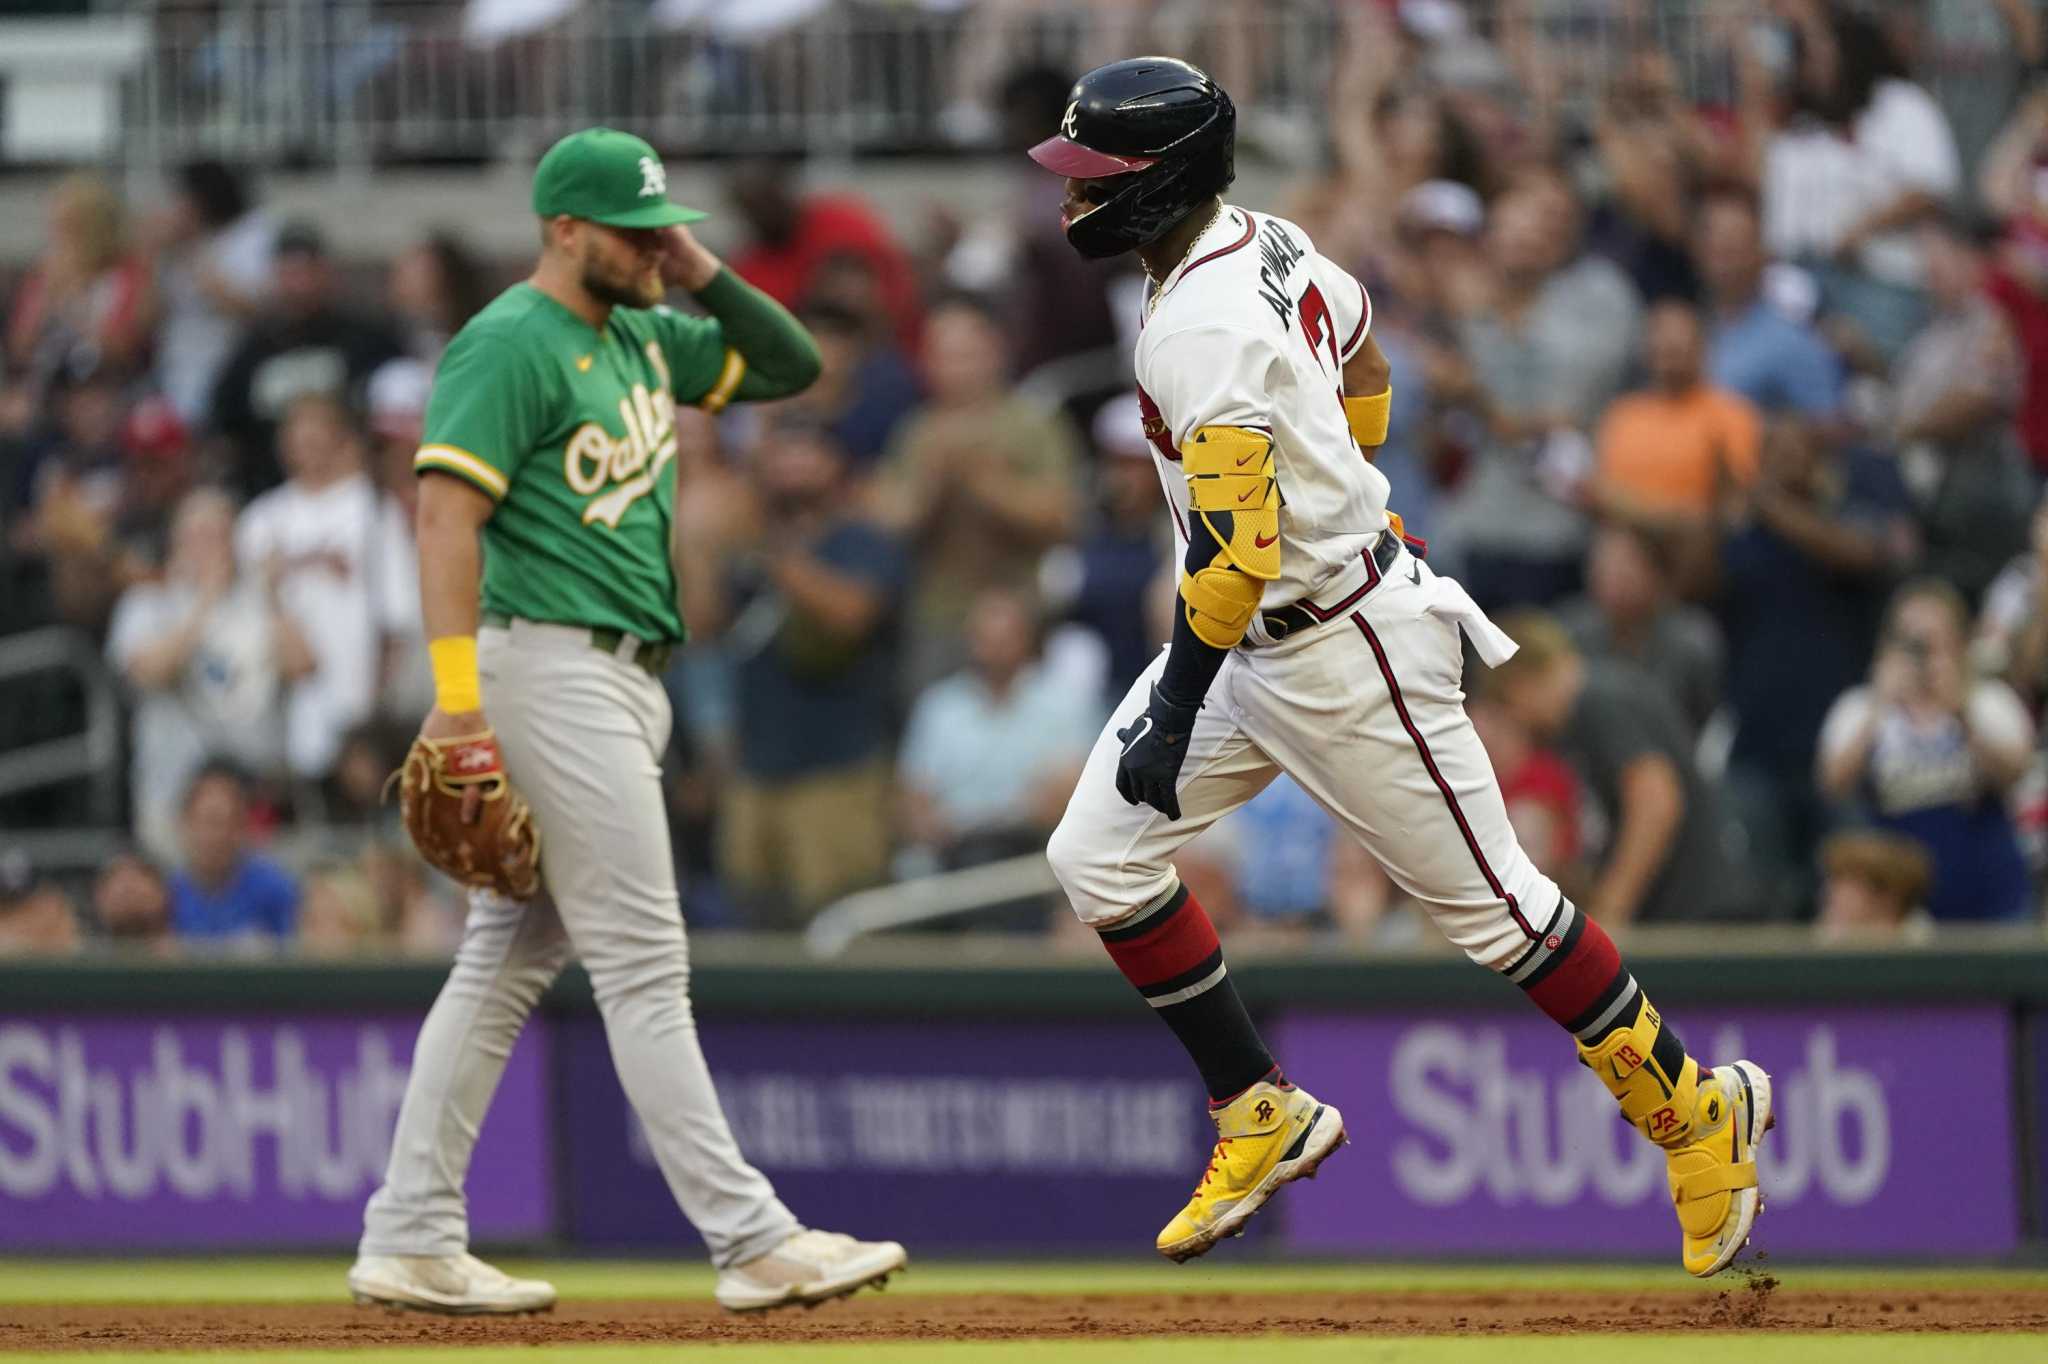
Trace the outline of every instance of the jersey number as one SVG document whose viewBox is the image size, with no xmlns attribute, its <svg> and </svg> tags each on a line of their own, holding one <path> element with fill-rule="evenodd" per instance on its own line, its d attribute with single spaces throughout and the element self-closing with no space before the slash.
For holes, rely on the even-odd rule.
<svg viewBox="0 0 2048 1364">
<path fill-rule="evenodd" d="M 1341 404 L 1343 397 L 1342 363 L 1334 333 L 1334 327 L 1327 304 L 1317 285 L 1311 281 L 1298 299 L 1297 310 L 1305 337 L 1320 366 L 1322 361 L 1321 352 L 1326 346 L 1330 359 L 1330 369 L 1334 371 L 1337 379 L 1337 395 Z"/>
</svg>

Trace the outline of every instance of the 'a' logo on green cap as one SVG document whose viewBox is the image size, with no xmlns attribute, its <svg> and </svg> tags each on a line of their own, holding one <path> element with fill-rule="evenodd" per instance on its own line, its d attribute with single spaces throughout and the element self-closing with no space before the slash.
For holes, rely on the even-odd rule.
<svg viewBox="0 0 2048 1364">
<path fill-rule="evenodd" d="M 658 228 L 702 219 L 703 213 L 669 202 L 666 170 L 656 151 L 643 139 L 618 130 L 600 127 L 568 135 L 552 147 L 536 169 L 532 194 L 533 209 L 542 217 L 566 215 L 624 228 Z"/>
<path fill-rule="evenodd" d="M 638 164 L 642 179 L 638 197 L 665 197 L 667 193 L 666 168 L 652 156 L 642 156 L 639 160 Z"/>
</svg>

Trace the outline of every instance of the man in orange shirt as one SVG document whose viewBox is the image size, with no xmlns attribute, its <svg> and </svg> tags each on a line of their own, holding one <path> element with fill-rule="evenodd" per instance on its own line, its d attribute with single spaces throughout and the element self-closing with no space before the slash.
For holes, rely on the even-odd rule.
<svg viewBox="0 0 2048 1364">
<path fill-rule="evenodd" d="M 1590 495 L 1595 508 L 1604 515 L 1639 523 L 1678 527 L 1709 520 L 1726 490 L 1748 486 L 1757 471 L 1762 426 L 1756 408 L 1736 393 L 1709 385 L 1704 373 L 1704 328 L 1694 305 L 1669 298 L 1651 308 L 1645 335 L 1649 387 L 1615 400 L 1599 427 L 1597 475 Z"/>
</svg>

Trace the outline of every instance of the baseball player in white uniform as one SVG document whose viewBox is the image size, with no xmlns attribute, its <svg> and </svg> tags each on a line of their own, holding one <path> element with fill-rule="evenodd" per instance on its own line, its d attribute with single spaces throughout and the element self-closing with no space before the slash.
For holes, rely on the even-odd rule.
<svg viewBox="0 0 2048 1364">
<path fill-rule="evenodd" d="M 1492 667 L 1515 649 L 1456 582 L 1433 573 L 1386 506 L 1389 484 L 1370 459 L 1387 432 L 1390 368 L 1371 335 L 1371 303 L 1359 282 L 1319 254 L 1298 225 L 1221 201 L 1232 178 L 1233 104 L 1207 75 L 1182 61 L 1148 56 L 1092 70 L 1074 86 L 1059 133 L 1031 150 L 1034 161 L 1067 178 L 1066 236 L 1084 256 L 1138 255 L 1152 281 L 1135 359 L 1142 413 L 1174 518 L 1184 564 L 1173 641 L 1134 684 L 1096 744 L 1047 854 L 1078 916 L 1098 931 L 1117 966 L 1178 1035 L 1205 1079 L 1220 1140 L 1193 1196 L 1157 1236 L 1160 1253 L 1184 1261 L 1236 1233 L 1280 1185 L 1309 1175 L 1345 1141 L 1342 1115 L 1289 1081 L 1260 1038 L 1228 977 L 1217 933 L 1168 860 L 1178 847 L 1286 772 L 1369 850 L 1472 960 L 1507 976 L 1575 1037 L 1580 1057 L 1614 1093 L 1626 1118 L 1666 1152 L 1687 1270 L 1703 1277 L 1724 1268 L 1746 1242 L 1760 1203 L 1754 1151 L 1771 1120 L 1770 1077 L 1748 1060 L 1705 1069 L 1652 1008 L 1602 928 L 1577 910 L 1517 846 L 1490 764 L 1461 704 L 1464 642 Z"/>
</svg>

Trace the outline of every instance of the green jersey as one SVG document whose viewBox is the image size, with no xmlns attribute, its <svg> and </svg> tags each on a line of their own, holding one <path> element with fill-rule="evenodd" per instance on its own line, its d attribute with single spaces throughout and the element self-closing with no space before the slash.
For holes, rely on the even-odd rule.
<svg viewBox="0 0 2048 1364">
<path fill-rule="evenodd" d="M 601 332 L 533 286 L 521 283 L 498 296 L 451 340 L 436 373 L 415 468 L 463 477 L 498 503 L 484 527 L 483 609 L 509 616 L 616 630 L 653 642 L 683 638 L 669 543 L 675 487 L 676 405 L 693 402 L 715 410 L 732 397 L 747 367 L 715 318 L 693 318 L 667 309 L 614 308 Z"/>
</svg>

